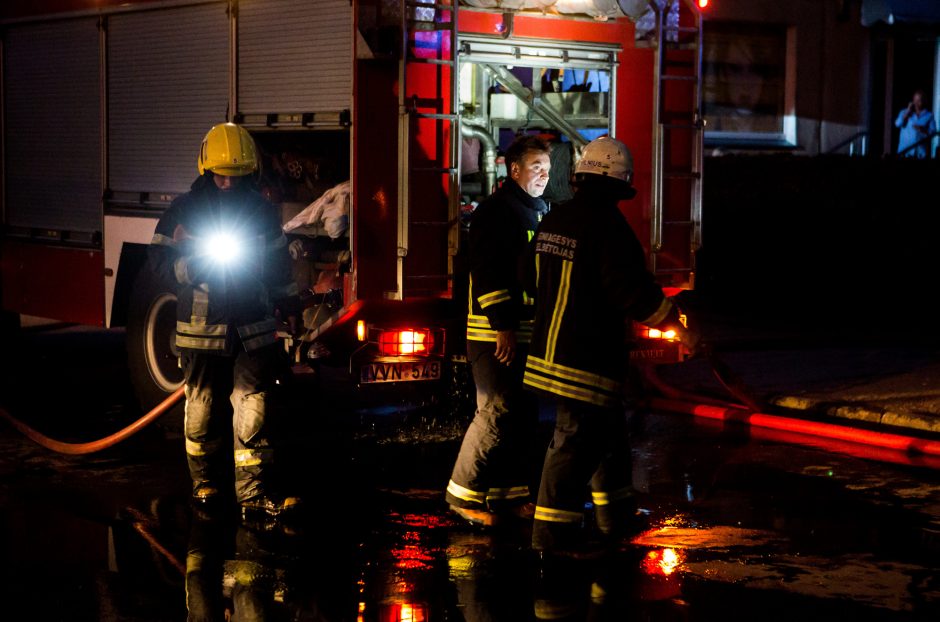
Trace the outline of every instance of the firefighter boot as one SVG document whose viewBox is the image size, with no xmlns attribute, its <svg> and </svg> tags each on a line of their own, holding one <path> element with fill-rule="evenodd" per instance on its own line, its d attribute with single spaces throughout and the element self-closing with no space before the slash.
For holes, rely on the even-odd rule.
<svg viewBox="0 0 940 622">
<path fill-rule="evenodd" d="M 202 482 L 194 486 L 192 494 L 192 500 L 194 505 L 198 507 L 204 507 L 217 505 L 221 498 L 220 490 L 215 486 L 210 483 Z"/>
<path fill-rule="evenodd" d="M 264 514 L 269 516 L 276 517 L 284 513 L 292 512 L 298 510 L 302 503 L 299 497 L 291 496 L 281 497 L 261 494 L 242 501 L 240 503 L 243 519 L 251 515 Z"/>
</svg>

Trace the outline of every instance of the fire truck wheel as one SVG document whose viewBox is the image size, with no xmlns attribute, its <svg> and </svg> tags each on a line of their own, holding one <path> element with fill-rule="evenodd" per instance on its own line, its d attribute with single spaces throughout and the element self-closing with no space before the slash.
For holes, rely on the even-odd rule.
<svg viewBox="0 0 940 622">
<path fill-rule="evenodd" d="M 127 330 L 127 344 L 128 364 L 133 385 L 142 411 L 148 412 L 182 385 L 183 375 L 178 365 L 179 353 L 175 344 L 177 298 L 173 287 L 165 283 L 146 265 L 136 278 L 129 307 Z M 159 420 L 161 427 L 182 432 L 183 403 L 182 401 Z"/>
</svg>

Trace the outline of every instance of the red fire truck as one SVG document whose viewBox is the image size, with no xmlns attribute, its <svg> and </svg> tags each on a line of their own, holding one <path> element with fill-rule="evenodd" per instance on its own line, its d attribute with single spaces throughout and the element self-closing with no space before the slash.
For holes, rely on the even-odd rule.
<svg viewBox="0 0 940 622">
<path fill-rule="evenodd" d="M 562 163 L 569 165 L 590 137 L 609 133 L 627 143 L 635 159 L 638 197 L 623 209 L 648 249 L 650 266 L 666 285 L 685 289 L 693 285 L 695 253 L 701 242 L 701 2 L 652 0 L 140 0 L 8 2 L 2 7 L 3 205 L 0 287 L 3 310 L 91 325 L 127 326 L 129 362 L 144 407 L 181 385 L 174 343 L 175 293 L 146 269 L 146 249 L 161 211 L 196 177 L 195 149 L 210 126 L 228 119 L 248 127 L 265 158 L 260 183 L 288 222 L 320 196 L 347 181 L 348 221 L 339 233 L 313 221 L 289 232 L 299 277 L 309 302 L 297 360 L 341 362 L 364 390 L 383 385 L 436 388 L 462 354 L 467 291 L 460 244 L 466 213 L 500 181 L 499 150 L 519 131 L 552 135 Z M 634 356 L 659 361 L 676 353 L 667 340 L 646 339 Z M 563 196 L 570 171 L 556 165 L 552 172 Z"/>
</svg>

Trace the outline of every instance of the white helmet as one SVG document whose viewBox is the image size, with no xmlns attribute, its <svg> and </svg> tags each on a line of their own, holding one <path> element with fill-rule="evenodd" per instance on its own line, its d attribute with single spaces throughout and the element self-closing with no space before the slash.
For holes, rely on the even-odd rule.
<svg viewBox="0 0 940 622">
<path fill-rule="evenodd" d="M 606 176 L 622 181 L 629 185 L 632 183 L 634 169 L 632 155 L 624 143 L 608 136 L 604 136 L 596 139 L 587 144 L 582 151 L 581 157 L 575 168 L 575 174 L 590 174 Z"/>
</svg>

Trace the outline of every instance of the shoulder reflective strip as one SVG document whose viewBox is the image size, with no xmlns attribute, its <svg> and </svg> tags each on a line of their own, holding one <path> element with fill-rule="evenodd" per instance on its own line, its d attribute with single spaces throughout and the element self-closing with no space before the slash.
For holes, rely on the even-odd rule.
<svg viewBox="0 0 940 622">
<path fill-rule="evenodd" d="M 188 264 L 185 257 L 179 257 L 173 262 L 174 275 L 178 283 L 187 284 L 191 284 L 188 275 Z"/>
<path fill-rule="evenodd" d="M 534 298 L 530 297 L 526 292 L 523 292 L 523 304 L 526 305 L 533 305 L 536 303 L 535 302 Z"/>
<path fill-rule="evenodd" d="M 478 301 L 483 309 L 489 306 L 510 300 L 511 297 L 508 289 L 502 289 L 479 296 Z"/>
<path fill-rule="evenodd" d="M 575 382 L 613 392 L 619 391 L 621 387 L 621 383 L 611 379 L 592 373 L 554 363 L 550 363 L 544 360 L 534 356 L 529 356 L 527 360 L 527 367 L 539 372 Z"/>
<path fill-rule="evenodd" d="M 598 506 L 608 505 L 613 502 L 619 501 L 633 497 L 633 489 L 630 487 L 624 487 L 614 491 L 608 492 L 592 491 L 592 499 L 594 504 Z"/>
<path fill-rule="evenodd" d="M 462 486 L 450 479 L 446 491 L 456 498 L 471 502 L 484 503 L 486 498 L 486 492 L 481 492 L 473 491 Z"/>
<path fill-rule="evenodd" d="M 225 338 L 218 339 L 202 337 L 190 337 L 178 334 L 176 338 L 176 346 L 191 349 L 207 350 L 220 351 L 225 349 Z"/>
<path fill-rule="evenodd" d="M 658 308 L 653 314 L 644 320 L 639 322 L 647 326 L 655 326 L 662 322 L 667 317 L 673 306 L 672 302 L 667 298 L 664 297 Z"/>
<path fill-rule="evenodd" d="M 177 241 L 170 237 L 160 234 L 155 233 L 151 241 L 151 244 L 172 247 L 174 248 L 178 246 Z"/>
<path fill-rule="evenodd" d="M 185 443 L 186 453 L 191 456 L 204 456 L 214 454 L 219 448 L 221 444 L 220 441 L 213 441 L 202 443 L 189 439 L 185 439 Z"/>
<path fill-rule="evenodd" d="M 503 500 L 516 499 L 529 496 L 530 492 L 528 486 L 518 486 L 520 487 L 500 488 L 491 488 L 487 491 L 486 498 L 488 500 Z"/>
<path fill-rule="evenodd" d="M 193 299 L 192 318 L 194 321 L 198 319 L 205 321 L 208 315 L 209 301 L 208 285 L 204 284 L 193 288 Z"/>
<path fill-rule="evenodd" d="M 236 468 L 243 467 L 255 466 L 272 462 L 273 454 L 272 450 L 268 449 L 243 449 L 241 450 L 235 450 L 234 455 L 235 464 Z"/>
<path fill-rule="evenodd" d="M 566 308 L 568 295 L 570 287 L 570 279 L 572 267 L 572 262 L 569 260 L 563 260 L 562 265 L 562 272 L 555 303 L 554 310 L 548 333 L 546 347 L 546 360 L 551 361 L 554 359 L 555 350 L 563 316 Z"/>
<path fill-rule="evenodd" d="M 227 325 L 219 325 L 195 324 L 177 321 L 176 330 L 181 333 L 191 336 L 224 336 L 227 331 Z"/>
<path fill-rule="evenodd" d="M 607 592 L 602 586 L 597 583 L 592 583 L 590 593 L 590 597 L 592 601 L 597 604 L 601 604 L 605 601 L 607 596 Z"/>
<path fill-rule="evenodd" d="M 533 230 L 527 230 L 527 241 L 531 242 L 535 234 L 535 231 Z"/>
<path fill-rule="evenodd" d="M 567 523 L 579 523 L 583 518 L 583 513 L 549 508 L 537 505 L 534 516 L 535 520 L 539 520 L 548 522 Z"/>
<path fill-rule="evenodd" d="M 528 370 L 524 373 L 524 384 L 565 397 L 594 404 L 601 406 L 616 406 L 617 400 L 612 396 L 581 387 L 578 387 L 537 375 Z"/>
</svg>

